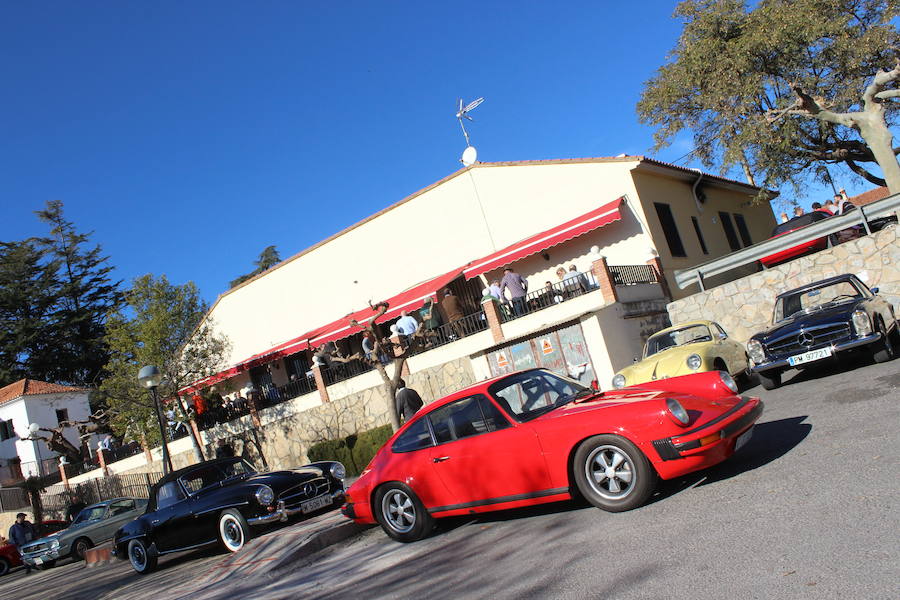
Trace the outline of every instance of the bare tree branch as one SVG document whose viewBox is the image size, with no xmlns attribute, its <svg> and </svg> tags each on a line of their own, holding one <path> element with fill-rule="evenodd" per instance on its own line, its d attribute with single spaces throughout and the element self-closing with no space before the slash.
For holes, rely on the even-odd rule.
<svg viewBox="0 0 900 600">
<path fill-rule="evenodd" d="M 885 180 L 874 175 L 851 160 L 846 160 L 845 162 L 852 171 L 863 178 L 872 183 L 879 186 L 886 186 L 886 182 Z"/>
</svg>

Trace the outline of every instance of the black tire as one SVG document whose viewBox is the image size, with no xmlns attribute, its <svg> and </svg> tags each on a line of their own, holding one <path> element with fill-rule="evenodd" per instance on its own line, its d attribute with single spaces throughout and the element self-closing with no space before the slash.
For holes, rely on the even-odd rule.
<svg viewBox="0 0 900 600">
<path fill-rule="evenodd" d="M 0 557 L 0 577 L 9 573 L 11 567 L 9 562 L 7 559 Z"/>
<path fill-rule="evenodd" d="M 144 575 L 150 573 L 157 567 L 158 555 L 152 547 L 147 545 L 145 539 L 137 538 L 129 541 L 127 548 L 127 555 L 132 568 L 138 573 Z"/>
<path fill-rule="evenodd" d="M 767 390 L 773 390 L 777 388 L 781 385 L 781 372 L 772 370 L 773 371 L 764 371 L 757 374 L 762 387 Z"/>
<path fill-rule="evenodd" d="M 895 355 L 895 350 L 893 342 L 882 321 L 879 318 L 876 323 L 876 328 L 882 335 L 882 339 L 874 345 L 872 357 L 876 363 L 882 363 L 887 362 L 893 359 Z"/>
<path fill-rule="evenodd" d="M 79 538 L 73 543 L 71 555 L 73 560 L 78 561 L 84 560 L 86 551 L 94 546 L 89 538 Z"/>
<path fill-rule="evenodd" d="M 222 546 L 228 551 L 233 553 L 241 550 L 252 537 L 252 531 L 244 516 L 237 510 L 233 509 L 229 509 L 221 512 L 218 522 L 219 539 Z"/>
<path fill-rule="evenodd" d="M 377 520 L 387 535 L 393 539 L 405 543 L 417 541 L 427 536 L 434 527 L 434 519 L 427 511 L 422 503 L 411 489 L 405 485 L 398 482 L 393 482 L 380 487 L 376 492 L 373 506 Z"/>
<path fill-rule="evenodd" d="M 47 570 L 52 568 L 55 566 L 56 562 L 55 560 L 46 560 L 48 561 L 44 561 L 42 564 L 36 565 L 35 565 L 38 570 Z"/>
<path fill-rule="evenodd" d="M 644 454 L 632 443 L 626 439 L 615 435 L 598 435 L 587 439 L 578 447 L 573 460 L 573 474 L 578 490 L 588 502 L 597 507 L 610 512 L 620 512 L 630 510 L 643 504 L 656 489 L 657 475 Z"/>
<path fill-rule="evenodd" d="M 713 364 L 714 370 L 723 371 L 730 374 L 727 366 L 723 359 L 719 358 L 716 358 Z"/>
</svg>

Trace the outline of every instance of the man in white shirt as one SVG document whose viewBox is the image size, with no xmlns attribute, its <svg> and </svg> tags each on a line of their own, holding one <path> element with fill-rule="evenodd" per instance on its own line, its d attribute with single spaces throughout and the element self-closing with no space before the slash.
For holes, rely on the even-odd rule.
<svg viewBox="0 0 900 600">
<path fill-rule="evenodd" d="M 420 324 L 406 311 L 401 311 L 401 317 L 397 322 L 397 329 L 403 340 L 404 346 L 408 346 L 410 342 L 409 339 L 417 330 Z"/>
</svg>

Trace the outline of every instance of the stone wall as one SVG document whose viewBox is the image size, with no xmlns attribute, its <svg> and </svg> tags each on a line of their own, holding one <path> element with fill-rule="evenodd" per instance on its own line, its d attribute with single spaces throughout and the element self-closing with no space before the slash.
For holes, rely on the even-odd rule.
<svg viewBox="0 0 900 600">
<path fill-rule="evenodd" d="M 897 226 L 866 236 L 693 295 L 670 303 L 667 307 L 672 323 L 676 324 L 696 319 L 707 319 L 719 322 L 733 338 L 743 343 L 770 324 L 775 298 L 781 292 L 829 277 L 845 273 L 854 273 L 870 287 L 878 287 L 881 295 L 894 305 L 896 310 L 900 305 L 900 241 Z"/>
</svg>

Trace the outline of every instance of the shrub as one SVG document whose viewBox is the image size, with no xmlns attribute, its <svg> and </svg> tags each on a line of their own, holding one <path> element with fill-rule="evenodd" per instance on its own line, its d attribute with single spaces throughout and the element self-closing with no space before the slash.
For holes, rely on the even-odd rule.
<svg viewBox="0 0 900 600">
<path fill-rule="evenodd" d="M 389 424 L 339 439 L 322 441 L 311 446 L 306 454 L 311 462 L 332 460 L 341 462 L 345 466 L 348 476 L 356 476 L 362 471 L 380 448 L 391 436 L 393 432 Z"/>
</svg>

